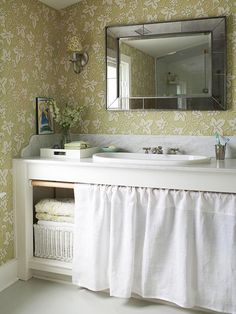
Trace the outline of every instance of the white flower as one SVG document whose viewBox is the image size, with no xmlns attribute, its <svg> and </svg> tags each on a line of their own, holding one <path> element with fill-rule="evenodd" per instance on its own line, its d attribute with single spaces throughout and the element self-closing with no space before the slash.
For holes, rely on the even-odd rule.
<svg viewBox="0 0 236 314">
<path fill-rule="evenodd" d="M 12 144 L 12 143 L 8 141 L 4 141 L 3 144 L 2 151 L 0 151 L 4 154 L 8 154 L 7 153 L 11 152 Z"/>
<path fill-rule="evenodd" d="M 92 123 L 94 126 L 96 130 L 100 130 L 99 129 L 101 125 L 101 121 L 99 119 L 95 119 L 97 120 L 92 121 Z"/>
<path fill-rule="evenodd" d="M 117 134 L 117 130 L 116 127 L 111 127 L 108 129 L 108 133 L 113 134 Z"/>
<path fill-rule="evenodd" d="M 88 133 L 89 129 L 90 120 L 84 120 L 80 121 L 80 127 L 82 132 L 84 133 Z"/>
<path fill-rule="evenodd" d="M 193 116 L 195 116 L 197 118 L 201 118 L 203 114 L 202 113 L 201 111 L 194 111 L 192 112 Z"/>
<path fill-rule="evenodd" d="M 0 168 L 0 185 L 5 186 L 7 186 L 7 181 L 8 169 L 5 169 L 1 170 Z"/>
<path fill-rule="evenodd" d="M 167 122 L 163 119 L 163 117 L 160 118 L 160 119 L 156 121 L 156 124 L 159 129 L 162 130 L 166 127 Z"/>
<path fill-rule="evenodd" d="M 14 48 L 13 50 L 16 56 L 15 63 L 18 64 L 20 62 L 21 58 L 25 57 L 24 56 L 23 50 L 20 48 Z"/>
<path fill-rule="evenodd" d="M 144 4 L 145 6 L 150 7 L 155 10 L 156 9 L 158 8 L 160 0 L 146 0 Z"/>
<path fill-rule="evenodd" d="M 4 62 L 10 62 L 11 60 L 11 51 L 9 50 L 3 49 L 2 51 L 2 55 L 1 60 Z"/>
<path fill-rule="evenodd" d="M 183 128 L 176 128 L 178 127 L 174 128 L 173 132 L 174 134 L 181 135 L 183 132 Z"/>
<path fill-rule="evenodd" d="M 83 12 L 86 16 L 87 14 L 91 16 L 94 16 L 96 9 L 97 11 L 97 6 L 93 5 L 87 5 L 86 3 L 85 8 L 83 11 Z"/>
<path fill-rule="evenodd" d="M 58 78 L 58 83 L 63 90 L 66 86 L 67 84 L 67 78 L 66 77 L 62 75 L 60 78 L 59 80 Z"/>
<path fill-rule="evenodd" d="M 86 89 L 88 89 L 92 92 L 96 91 L 95 90 L 95 86 L 96 88 L 97 82 L 95 80 L 91 80 L 91 81 L 86 80 L 84 85 L 82 86 Z"/>
<path fill-rule="evenodd" d="M 7 78 L 3 78 L 5 77 L 1 78 L 0 79 L 0 91 L 3 92 L 1 93 L 5 95 L 6 93 L 6 86 L 5 86 L 7 82 Z"/>
<path fill-rule="evenodd" d="M 153 123 L 153 120 L 147 120 L 141 119 L 139 126 L 143 133 L 150 134 L 151 134 L 151 127 Z"/>
<path fill-rule="evenodd" d="M 115 0 L 115 4 L 121 9 L 123 9 L 125 6 L 125 1 L 123 0 Z"/>
<path fill-rule="evenodd" d="M 26 81 L 27 83 L 29 80 L 29 75 L 28 71 L 27 73 L 25 69 L 21 69 L 21 78 L 22 82 Z"/>
<path fill-rule="evenodd" d="M 20 123 L 25 123 L 26 117 L 26 110 L 22 109 L 18 111 L 17 114 L 17 121 Z"/>
<path fill-rule="evenodd" d="M 108 119 L 111 123 L 111 121 L 115 121 L 118 122 L 119 115 L 118 112 L 109 112 L 108 117 Z"/>
<path fill-rule="evenodd" d="M 35 118 L 33 114 L 30 114 L 27 119 L 27 123 L 28 123 L 31 129 L 33 129 L 35 126 Z"/>
<path fill-rule="evenodd" d="M 93 22 L 86 21 L 84 25 L 83 32 L 86 33 L 91 32 L 94 28 L 94 22 L 92 21 Z"/>
<path fill-rule="evenodd" d="M 228 123 L 233 131 L 235 131 L 236 129 L 236 117 L 233 119 L 228 121 Z"/>
<path fill-rule="evenodd" d="M 175 112 L 174 121 L 185 121 L 186 120 L 186 116 L 187 116 L 186 112 Z"/>
<path fill-rule="evenodd" d="M 69 105 L 67 103 L 62 106 L 62 109 L 59 109 L 59 108 L 54 100 L 49 100 L 48 103 L 52 116 L 57 124 L 63 129 L 68 129 L 76 125 L 77 121 L 78 123 L 81 117 L 81 113 L 83 109 L 82 107 Z"/>
<path fill-rule="evenodd" d="M 11 121 L 4 121 L 2 125 L 2 130 L 5 131 L 10 135 L 11 135 L 12 127 L 13 129 L 14 125 Z"/>
<path fill-rule="evenodd" d="M 161 10 L 161 13 L 165 16 L 165 20 L 170 20 L 173 16 L 177 14 L 177 11 L 172 8 L 166 8 L 168 7 L 164 8 L 165 9 Z"/>
<path fill-rule="evenodd" d="M 1 37 L 6 40 L 8 45 L 12 44 L 11 43 L 12 38 L 14 37 L 12 33 L 10 32 L 3 32 L 2 34 L 1 32 Z"/>
<path fill-rule="evenodd" d="M 221 119 L 216 120 L 215 118 L 212 118 L 210 124 L 211 127 L 212 125 L 213 129 L 213 133 L 216 133 L 223 134 L 223 130 L 222 127 L 224 126 L 225 122 L 225 120 Z"/>
</svg>

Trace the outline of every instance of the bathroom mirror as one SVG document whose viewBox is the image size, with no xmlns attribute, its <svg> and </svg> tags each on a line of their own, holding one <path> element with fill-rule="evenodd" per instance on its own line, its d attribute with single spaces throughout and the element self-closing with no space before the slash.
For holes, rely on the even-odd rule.
<svg viewBox="0 0 236 314">
<path fill-rule="evenodd" d="M 106 28 L 106 101 L 108 110 L 217 110 L 226 110 L 226 22 L 225 17 L 215 17 L 191 20 L 157 23 L 116 26 L 110 26 Z"/>
</svg>

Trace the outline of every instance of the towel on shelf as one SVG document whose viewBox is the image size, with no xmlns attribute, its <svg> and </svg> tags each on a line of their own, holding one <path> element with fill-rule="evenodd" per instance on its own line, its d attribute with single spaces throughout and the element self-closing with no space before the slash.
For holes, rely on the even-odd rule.
<svg viewBox="0 0 236 314">
<path fill-rule="evenodd" d="M 58 199 L 50 199 L 46 198 L 48 199 L 43 199 L 38 202 L 35 206 L 36 213 L 46 213 L 51 215 L 62 216 L 68 216 L 73 217 L 74 215 L 74 199 L 70 198 Z"/>
<path fill-rule="evenodd" d="M 74 142 L 67 143 L 63 146 L 65 146 L 65 149 L 84 149 L 89 148 L 91 147 L 89 143 L 84 141 L 72 141 Z"/>
<path fill-rule="evenodd" d="M 73 223 L 65 222 L 51 221 L 43 220 L 39 220 L 37 223 L 38 225 L 46 227 L 56 227 L 65 228 L 63 227 L 68 228 L 68 227 L 73 229 L 74 225 Z"/>
<path fill-rule="evenodd" d="M 51 221 L 58 222 L 62 222 L 73 223 L 74 221 L 74 217 L 70 216 L 55 215 L 47 214 L 49 213 L 38 212 L 37 214 L 36 212 L 36 217 L 38 220 Z"/>
</svg>

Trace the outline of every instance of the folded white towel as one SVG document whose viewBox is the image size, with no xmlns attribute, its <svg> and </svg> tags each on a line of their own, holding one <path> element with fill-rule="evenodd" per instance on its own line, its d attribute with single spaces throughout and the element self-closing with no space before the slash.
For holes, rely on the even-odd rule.
<svg viewBox="0 0 236 314">
<path fill-rule="evenodd" d="M 73 223 L 63 222 L 48 221 L 44 220 L 39 220 L 37 224 L 42 226 L 49 227 L 67 227 L 71 228 L 69 227 L 73 228 L 74 226 L 74 224 Z"/>
<path fill-rule="evenodd" d="M 53 215 L 46 213 L 36 213 L 36 217 L 38 220 L 51 221 L 58 222 L 62 222 L 73 223 L 74 221 L 74 217 L 68 216 Z"/>
<path fill-rule="evenodd" d="M 35 209 L 37 213 L 46 213 L 51 215 L 68 216 L 74 216 L 74 199 L 70 198 L 66 198 L 62 199 L 43 199 L 38 202 L 35 206 Z"/>
<path fill-rule="evenodd" d="M 91 145 L 87 142 L 83 141 L 72 141 L 74 142 L 66 143 L 65 145 L 65 149 L 83 149 L 91 147 L 89 146 Z"/>
</svg>

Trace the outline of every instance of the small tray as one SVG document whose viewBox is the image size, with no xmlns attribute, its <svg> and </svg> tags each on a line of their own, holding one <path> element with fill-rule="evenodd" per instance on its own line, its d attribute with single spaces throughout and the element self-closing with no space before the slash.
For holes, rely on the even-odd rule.
<svg viewBox="0 0 236 314">
<path fill-rule="evenodd" d="M 93 148 L 79 149 L 81 150 L 63 149 L 59 149 L 41 148 L 40 151 L 40 156 L 43 157 L 47 158 L 70 159 L 76 159 L 87 158 L 92 157 L 92 155 L 100 151 L 100 148 L 98 147 L 91 147 Z"/>
</svg>

